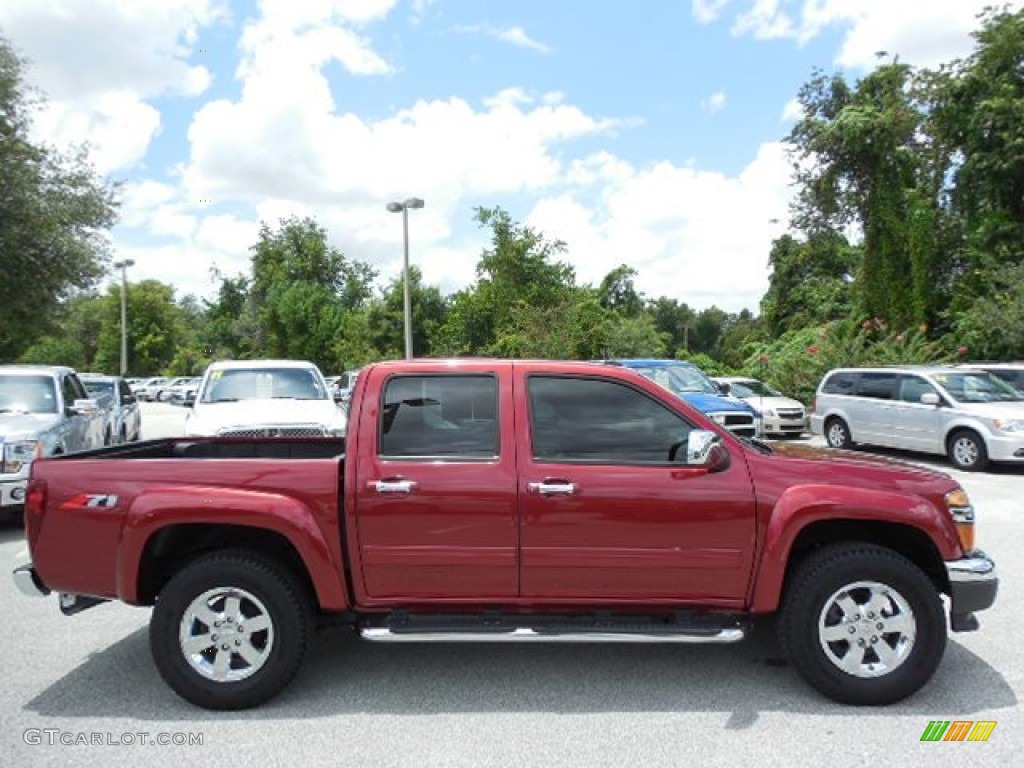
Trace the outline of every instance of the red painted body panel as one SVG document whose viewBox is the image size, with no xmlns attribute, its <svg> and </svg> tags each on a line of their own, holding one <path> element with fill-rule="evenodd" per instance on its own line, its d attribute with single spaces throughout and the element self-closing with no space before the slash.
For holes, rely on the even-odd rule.
<svg viewBox="0 0 1024 768">
<path fill-rule="evenodd" d="M 942 495 L 958 486 L 947 475 L 834 451 L 818 455 L 798 447 L 763 456 L 645 378 L 619 367 L 575 363 L 467 359 L 383 362 L 363 369 L 352 399 L 343 471 L 335 459 L 106 459 L 101 456 L 37 461 L 31 473 L 48 484 L 46 512 L 28 528 L 33 563 L 50 589 L 137 601 L 138 570 L 148 540 L 164 527 L 181 523 L 235 524 L 267 529 L 286 537 L 302 558 L 324 610 L 384 611 L 396 606 L 451 605 L 540 611 L 547 607 L 685 605 L 762 612 L 776 609 L 791 545 L 806 525 L 827 519 L 876 520 L 916 527 L 929 536 L 942 559 L 963 556 Z M 531 372 L 576 374 L 615 379 L 642 390 L 699 427 L 719 433 L 731 457 L 729 468 L 715 473 L 684 467 L 551 464 L 534 461 L 531 449 L 525 382 Z M 382 388 L 388 377 L 404 373 L 438 374 L 456 371 L 497 377 L 501 431 L 499 456 L 479 461 L 383 460 L 377 456 L 377 426 Z M 548 478 L 577 482 L 579 495 L 543 498 L 529 491 L 528 484 Z M 417 483 L 410 493 L 395 497 L 378 494 L 372 483 L 397 476 Z M 83 506 L 81 494 L 115 494 L 119 501 L 111 508 Z"/>
</svg>

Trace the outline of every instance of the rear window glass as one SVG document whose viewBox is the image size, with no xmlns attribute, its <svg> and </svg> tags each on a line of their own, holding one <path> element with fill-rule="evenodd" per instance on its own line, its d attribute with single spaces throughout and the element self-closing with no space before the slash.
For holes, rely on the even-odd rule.
<svg viewBox="0 0 1024 768">
<path fill-rule="evenodd" d="M 836 372 L 829 376 L 822 387 L 822 392 L 828 394 L 843 394 L 850 395 L 854 394 L 857 385 L 859 374 L 855 372 Z"/>
</svg>

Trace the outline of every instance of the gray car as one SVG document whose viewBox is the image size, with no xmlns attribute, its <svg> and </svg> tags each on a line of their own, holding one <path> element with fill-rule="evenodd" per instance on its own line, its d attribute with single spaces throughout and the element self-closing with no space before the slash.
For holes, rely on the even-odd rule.
<svg viewBox="0 0 1024 768">
<path fill-rule="evenodd" d="M 31 463 L 35 458 L 103 447 L 107 416 L 95 400 L 90 398 L 74 370 L 66 367 L 26 365 L 0 365 L 0 452 L 2 459 L 0 466 L 0 511 L 5 517 L 20 514 L 24 504 L 27 481 Z"/>
<path fill-rule="evenodd" d="M 84 386 L 93 398 L 110 412 L 110 422 L 109 426 L 111 437 L 109 442 L 120 443 L 139 440 L 141 433 L 141 413 L 137 398 L 124 378 L 116 376 L 93 376 L 80 376 Z"/>
<path fill-rule="evenodd" d="M 1024 463 L 1024 393 L 985 370 L 961 367 L 907 366 L 832 370 L 824 376 L 818 388 L 810 418 L 811 432 L 824 436 L 832 448 L 847 448 L 856 443 L 946 455 L 956 468 L 967 471 L 985 470 L 990 462 Z"/>
</svg>

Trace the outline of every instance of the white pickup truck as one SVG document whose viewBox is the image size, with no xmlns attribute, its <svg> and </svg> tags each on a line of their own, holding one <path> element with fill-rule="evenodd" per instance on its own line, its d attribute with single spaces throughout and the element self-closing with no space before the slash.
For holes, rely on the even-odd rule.
<svg viewBox="0 0 1024 768">
<path fill-rule="evenodd" d="M 65 367 L 32 365 L 0 365 L 0 453 L 2 457 L 0 468 L 0 512 L 6 519 L 22 514 L 30 463 L 37 458 L 103 447 L 107 415 L 89 395 L 73 369 Z"/>
<path fill-rule="evenodd" d="M 313 362 L 293 360 L 252 360 L 248 361 L 221 361 L 212 363 L 205 373 L 186 416 L 185 436 L 272 437 L 345 436 L 347 426 L 346 412 L 336 404 L 320 371 Z"/>
</svg>

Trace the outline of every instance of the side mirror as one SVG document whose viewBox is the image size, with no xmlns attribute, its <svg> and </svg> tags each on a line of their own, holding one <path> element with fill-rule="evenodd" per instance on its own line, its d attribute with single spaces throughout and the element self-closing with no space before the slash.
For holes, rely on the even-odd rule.
<svg viewBox="0 0 1024 768">
<path fill-rule="evenodd" d="M 936 406 L 940 404 L 940 398 L 938 394 L 934 392 L 927 392 L 921 395 L 920 400 L 921 403 L 928 405 Z"/>
<path fill-rule="evenodd" d="M 729 465 L 729 454 L 718 435 L 712 431 L 704 430 L 692 430 L 689 434 L 687 442 L 686 465 L 696 467 L 704 467 L 710 472 L 720 471 Z"/>
<path fill-rule="evenodd" d="M 332 399 L 336 404 L 340 404 L 344 401 L 344 397 L 343 393 L 335 389 L 332 393 Z"/>
<path fill-rule="evenodd" d="M 124 395 L 121 400 L 122 405 L 128 405 L 136 403 L 137 399 L 135 395 Z"/>
<path fill-rule="evenodd" d="M 69 410 L 74 414 L 79 415 L 94 415 L 98 410 L 98 402 L 94 399 L 76 399 Z"/>
<path fill-rule="evenodd" d="M 727 382 L 716 382 L 716 386 L 721 394 L 726 395 L 730 394 L 731 390 L 731 385 Z"/>
</svg>

